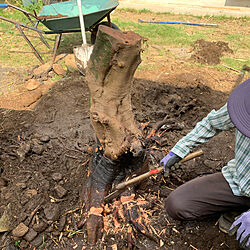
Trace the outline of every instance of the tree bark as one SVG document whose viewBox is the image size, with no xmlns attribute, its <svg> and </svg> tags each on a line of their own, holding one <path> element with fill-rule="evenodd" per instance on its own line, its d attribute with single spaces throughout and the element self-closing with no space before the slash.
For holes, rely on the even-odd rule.
<svg viewBox="0 0 250 250">
<path fill-rule="evenodd" d="M 98 31 L 95 45 L 89 61 L 86 73 L 87 81 L 91 96 L 90 116 L 92 125 L 99 141 L 94 150 L 91 162 L 91 174 L 83 190 L 81 197 L 85 205 L 85 214 L 87 219 L 88 241 L 93 245 L 101 237 L 103 224 L 103 220 L 102 216 L 104 199 L 113 183 L 121 181 L 127 173 L 133 172 L 143 165 L 145 153 L 141 144 L 142 134 L 138 128 L 134 118 L 131 101 L 131 86 L 134 74 L 141 61 L 140 55 L 141 49 L 141 37 L 133 32 L 123 32 L 104 26 L 100 26 Z M 80 223 L 82 226 L 85 221 L 84 219 Z"/>
<path fill-rule="evenodd" d="M 131 86 L 134 74 L 141 61 L 140 53 L 141 51 L 141 37 L 137 34 L 131 31 L 127 32 L 123 32 L 112 29 L 106 26 L 100 26 L 98 31 L 96 43 L 89 61 L 87 71 L 87 80 L 91 95 L 91 105 L 90 112 L 91 122 L 97 136 L 104 149 L 105 156 L 112 160 L 116 160 L 125 153 L 132 152 L 135 156 L 141 152 L 142 148 L 140 140 L 142 136 L 135 121 L 131 103 Z"/>
</svg>

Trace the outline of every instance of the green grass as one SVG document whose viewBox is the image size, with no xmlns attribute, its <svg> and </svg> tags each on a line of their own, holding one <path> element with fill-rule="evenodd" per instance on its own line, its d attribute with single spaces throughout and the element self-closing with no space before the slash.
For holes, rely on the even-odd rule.
<svg viewBox="0 0 250 250">
<path fill-rule="evenodd" d="M 221 59 L 223 64 L 232 68 L 239 70 L 241 70 L 244 65 L 250 65 L 250 58 L 249 60 L 245 60 L 241 61 L 243 60 L 240 61 L 234 58 L 226 57 L 224 57 Z"/>
<path fill-rule="evenodd" d="M 208 20 L 221 22 L 233 20 L 237 19 L 239 20 L 246 21 L 250 21 L 250 17 L 247 16 L 243 17 L 237 17 L 221 15 L 196 15 L 188 14 L 184 14 L 180 16 L 182 16 L 186 18 L 191 17 L 193 17 L 197 19 L 206 19 Z M 125 8 L 119 8 L 119 11 L 122 12 L 128 12 L 138 14 L 146 13 L 155 15 L 159 16 L 174 15 L 174 13 L 172 12 L 154 12 L 150 10 L 145 8 L 140 10 L 141 9 Z"/>
<path fill-rule="evenodd" d="M 230 29 L 235 23 L 239 26 L 246 29 L 250 24 L 250 17 L 237 18 L 222 16 L 206 16 L 180 15 L 176 15 L 172 14 L 172 20 L 178 21 L 195 22 L 218 23 L 219 27 L 207 27 L 184 25 L 177 25 L 140 23 L 134 18 L 142 16 L 148 20 L 152 19 L 157 20 L 157 17 L 167 21 L 169 17 L 170 13 L 155 13 L 147 9 L 138 10 L 128 9 L 119 9 L 112 15 L 112 21 L 123 31 L 131 30 L 139 34 L 146 39 L 148 45 L 157 45 L 163 47 L 154 53 L 157 58 L 171 57 L 173 59 L 177 58 L 174 54 L 167 51 L 167 48 L 190 48 L 196 40 L 203 39 L 209 41 L 222 41 L 227 42 L 229 46 L 234 52 L 233 54 L 224 56 L 221 63 L 240 70 L 244 64 L 250 64 L 249 59 L 250 41 L 249 36 L 243 33 L 240 28 L 232 32 Z M 0 52 L 0 63 L 9 66 L 22 66 L 39 64 L 39 62 L 33 54 L 30 48 L 13 24 L 0 20 L 0 26 L 1 38 L 0 42 L 2 50 Z M 81 33 L 75 33 L 73 34 L 63 34 L 58 53 L 72 53 L 74 47 L 82 44 Z M 52 56 L 51 51 L 42 44 L 36 32 L 24 30 L 29 38 L 41 54 L 45 61 L 51 60 Z M 26 24 L 29 22 L 24 14 L 18 11 L 4 11 L 0 9 L 0 15 Z M 141 58 L 152 57 L 152 52 L 144 45 L 145 50 Z M 155 69 L 152 63 L 144 64 L 139 66 L 139 70 L 143 69 Z M 45 35 L 52 48 L 54 44 L 55 35 Z M 35 7 L 37 11 L 41 8 L 40 1 Z M 47 30 L 45 26 L 41 24 L 38 27 L 43 30 Z M 225 67 L 221 67 L 217 65 L 212 67 L 225 70 Z M 87 31 L 87 39 L 90 43 L 90 33 Z M 133 21 L 126 17 L 127 12 L 129 16 L 133 16 Z M 18 53 L 14 51 L 20 51 L 23 53 Z"/>
<path fill-rule="evenodd" d="M 120 8 L 119 11 L 127 12 L 140 14 L 143 13 L 150 13 L 150 14 L 154 12 L 150 11 L 152 10 L 146 9 L 145 8 L 141 10 L 137 9 L 129 8 Z"/>
<path fill-rule="evenodd" d="M 195 41 L 198 39 L 206 39 L 206 38 L 205 34 L 201 32 L 197 32 L 195 33 L 191 36 L 186 32 L 185 27 L 179 26 L 173 26 L 161 24 L 156 24 L 140 23 L 120 21 L 119 19 L 114 19 L 114 22 L 120 29 L 125 30 L 132 30 L 135 32 L 148 39 L 148 42 L 152 44 L 165 45 L 172 46 L 170 45 L 181 46 L 189 46 Z"/>
</svg>

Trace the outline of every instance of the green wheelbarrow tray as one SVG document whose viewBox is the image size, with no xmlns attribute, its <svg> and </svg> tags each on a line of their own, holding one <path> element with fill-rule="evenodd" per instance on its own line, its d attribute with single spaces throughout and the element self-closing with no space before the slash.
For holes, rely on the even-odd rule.
<svg viewBox="0 0 250 250">
<path fill-rule="evenodd" d="M 80 29 L 79 12 L 77 2 L 76 0 L 70 0 L 72 1 L 67 1 L 43 6 L 41 11 L 38 16 L 38 18 L 49 30 L 56 31 L 67 31 Z M 118 0 L 82 0 L 82 8 L 86 31 L 90 30 L 94 26 L 98 23 L 104 18 L 113 10 L 117 7 L 119 3 Z"/>
</svg>

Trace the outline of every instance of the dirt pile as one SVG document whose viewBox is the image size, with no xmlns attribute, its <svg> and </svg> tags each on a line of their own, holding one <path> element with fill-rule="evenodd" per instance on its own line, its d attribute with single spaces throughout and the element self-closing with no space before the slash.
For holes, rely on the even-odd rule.
<svg viewBox="0 0 250 250">
<path fill-rule="evenodd" d="M 90 147 L 94 145 L 94 134 L 90 126 L 89 113 L 89 98 L 88 89 L 83 77 L 75 74 L 60 81 L 45 95 L 41 99 L 35 110 L 29 111 L 0 110 L 0 166 L 3 170 L 1 176 L 7 183 L 0 188 L 1 201 L 0 206 L 0 217 L 6 211 L 13 217 L 12 227 L 13 231 L 9 234 L 0 233 L 0 248 L 13 247 L 16 243 L 22 249 L 32 249 L 39 246 L 48 249 L 81 249 L 86 247 L 86 229 L 78 230 L 77 224 L 81 216 L 81 205 L 79 201 L 79 192 L 86 181 L 88 174 L 88 162 L 90 158 Z M 207 249 L 237 249 L 237 244 L 233 239 L 220 232 L 216 226 L 217 217 L 200 222 L 181 223 L 174 221 L 165 214 L 162 201 L 171 191 L 179 185 L 199 175 L 219 171 L 224 166 L 225 162 L 233 157 L 233 133 L 227 132 L 218 136 L 203 147 L 205 157 L 187 163 L 168 179 L 164 179 L 160 176 L 150 179 L 138 188 L 136 200 L 141 197 L 149 204 L 144 210 L 149 216 L 149 223 L 163 240 L 163 249 L 188 249 L 192 248 Z M 168 115 L 170 120 L 160 131 L 161 136 L 150 141 L 150 145 L 157 151 L 164 154 L 203 117 L 213 108 L 218 108 L 224 104 L 227 95 L 214 91 L 203 85 L 194 83 L 195 87 L 178 88 L 171 85 L 136 79 L 133 88 L 132 102 L 137 121 L 141 123 L 150 123 L 143 129 L 146 135 L 153 124 Z M 112 230 L 114 226 L 110 221 L 109 226 L 110 231 L 105 231 L 103 239 L 97 245 L 96 249 L 104 249 L 104 247 L 127 247 L 126 231 L 122 230 L 118 232 Z M 139 234 L 136 239 L 138 248 L 146 248 L 159 249 L 160 245 L 144 235 Z M 109 219 L 113 217 L 111 208 L 106 215 Z M 160 139 L 164 139 L 164 144 L 159 144 Z"/>
<path fill-rule="evenodd" d="M 211 42 L 203 40 L 197 40 L 194 44 L 194 52 L 190 58 L 197 62 L 202 64 L 215 65 L 220 63 L 220 57 L 225 54 L 228 53 L 232 54 L 234 52 L 228 47 L 228 43 L 226 43 L 222 41 L 215 42 Z"/>
</svg>

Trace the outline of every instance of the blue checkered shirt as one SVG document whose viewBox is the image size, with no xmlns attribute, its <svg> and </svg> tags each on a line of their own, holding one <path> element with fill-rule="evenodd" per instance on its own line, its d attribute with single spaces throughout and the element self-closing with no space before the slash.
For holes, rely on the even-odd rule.
<svg viewBox="0 0 250 250">
<path fill-rule="evenodd" d="M 235 127 L 232 122 L 229 116 L 227 108 L 227 104 L 226 104 L 217 111 L 213 110 L 201 121 L 196 124 L 195 128 L 179 141 L 174 147 L 171 151 L 177 155 L 183 158 L 189 153 L 190 153 L 191 149 L 200 144 L 207 142 L 208 140 L 222 131 L 228 130 Z M 241 132 L 236 129 L 235 158 L 229 161 L 226 166 L 223 167 L 222 170 L 223 175 L 229 184 L 235 196 L 245 196 L 250 197 L 250 138 L 244 136 Z"/>
</svg>

